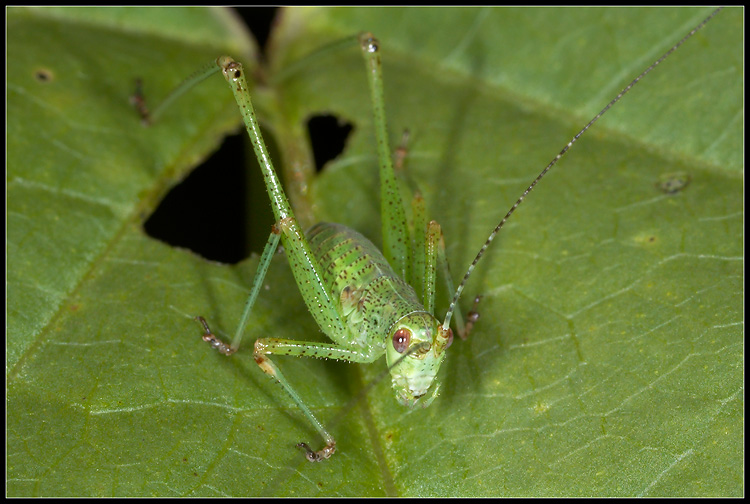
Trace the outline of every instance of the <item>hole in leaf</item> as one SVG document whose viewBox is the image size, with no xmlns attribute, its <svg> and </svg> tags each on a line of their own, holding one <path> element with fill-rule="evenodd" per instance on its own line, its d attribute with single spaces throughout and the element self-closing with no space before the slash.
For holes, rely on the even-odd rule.
<svg viewBox="0 0 750 504">
<path fill-rule="evenodd" d="M 318 115 L 310 118 L 307 123 L 308 130 L 313 152 L 317 172 L 320 172 L 325 164 L 329 161 L 335 159 L 338 155 L 342 153 L 348 138 L 353 129 L 352 124 L 334 115 Z"/>
<path fill-rule="evenodd" d="M 158 207 L 143 225 L 148 235 L 174 246 L 187 248 L 207 259 L 233 264 L 249 256 L 250 252 L 261 252 L 268 236 L 273 219 L 261 175 L 253 156 L 249 163 L 244 162 L 245 156 L 244 145 L 246 134 L 243 130 L 241 134 L 227 137 L 221 148 L 166 195 Z M 243 8 L 237 10 L 246 20 L 262 48 L 266 42 L 277 8 L 256 8 L 249 9 Z M 45 69 L 39 69 L 34 73 L 38 81 L 48 81 L 55 76 L 51 73 L 43 73 Z M 268 226 L 251 226 L 251 220 L 267 222 Z M 259 228 L 257 235 L 253 228 Z"/>
<path fill-rule="evenodd" d="M 243 161 L 244 157 L 243 136 L 235 135 L 226 138 L 221 148 L 166 195 L 158 207 L 145 223 L 144 228 L 148 235 L 174 246 L 187 248 L 207 259 L 228 263 L 236 263 L 249 255 L 246 236 L 247 214 L 246 177 L 249 170 Z"/>
<path fill-rule="evenodd" d="M 34 71 L 34 77 L 38 82 L 42 83 L 46 83 L 50 82 L 54 79 L 54 75 L 52 71 L 48 69 L 44 68 L 39 68 Z"/>
<path fill-rule="evenodd" d="M 690 174 L 683 172 L 678 172 L 661 175 L 656 185 L 658 189 L 666 194 L 675 194 L 685 189 L 689 184 L 691 180 Z"/>
</svg>

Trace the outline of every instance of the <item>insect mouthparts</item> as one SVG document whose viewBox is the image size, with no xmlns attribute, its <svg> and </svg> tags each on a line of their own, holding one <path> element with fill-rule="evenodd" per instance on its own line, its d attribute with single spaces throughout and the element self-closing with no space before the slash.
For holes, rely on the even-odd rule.
<svg viewBox="0 0 750 504">
<path fill-rule="evenodd" d="M 417 346 L 415 352 L 420 355 L 423 355 L 429 352 L 431 348 L 431 344 L 426 342 L 424 342 Z"/>
</svg>

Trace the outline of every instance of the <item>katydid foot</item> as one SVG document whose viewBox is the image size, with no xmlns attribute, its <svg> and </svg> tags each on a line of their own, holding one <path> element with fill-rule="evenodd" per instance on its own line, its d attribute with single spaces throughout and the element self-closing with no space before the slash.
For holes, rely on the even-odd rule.
<svg viewBox="0 0 750 504">
<path fill-rule="evenodd" d="M 236 352 L 237 349 L 230 346 L 218 339 L 211 331 L 205 319 L 201 316 L 198 316 L 194 318 L 203 326 L 204 332 L 202 339 L 206 342 L 213 348 L 225 355 L 231 355 Z"/>
<path fill-rule="evenodd" d="M 459 334 L 462 340 L 466 340 L 468 337 L 474 325 L 480 317 L 480 313 L 477 311 L 478 305 L 482 297 L 481 295 L 477 295 L 474 300 L 472 308 L 467 315 L 467 319 L 464 330 Z"/>
<path fill-rule="evenodd" d="M 330 458 L 335 452 L 336 445 L 335 441 L 332 440 L 326 444 L 326 445 L 323 449 L 316 451 L 312 450 L 306 443 L 302 442 L 297 444 L 296 446 L 305 450 L 306 454 L 305 455 L 308 461 L 313 462 L 318 462 Z"/>
</svg>

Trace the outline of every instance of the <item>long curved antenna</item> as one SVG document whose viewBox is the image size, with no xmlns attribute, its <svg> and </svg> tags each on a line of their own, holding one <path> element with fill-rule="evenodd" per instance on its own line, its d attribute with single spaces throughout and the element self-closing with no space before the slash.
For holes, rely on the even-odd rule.
<svg viewBox="0 0 750 504">
<path fill-rule="evenodd" d="M 669 56 L 721 11 L 724 7 L 719 7 L 678 42 L 634 79 L 575 135 L 567 144 L 533 181 L 513 205 L 491 233 L 467 270 L 453 297 L 443 324 L 444 331 L 449 328 L 452 315 L 465 286 L 475 267 L 497 234 L 507 221 L 537 184 L 566 153 L 581 136 L 646 75 Z"/>
</svg>

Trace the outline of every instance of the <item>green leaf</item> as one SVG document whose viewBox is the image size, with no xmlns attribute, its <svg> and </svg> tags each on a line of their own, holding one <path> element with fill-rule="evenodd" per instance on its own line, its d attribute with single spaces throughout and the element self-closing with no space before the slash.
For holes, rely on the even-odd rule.
<svg viewBox="0 0 750 504">
<path fill-rule="evenodd" d="M 475 293 L 482 293 L 481 318 L 468 341 L 455 341 L 441 371 L 441 395 L 429 408 L 410 411 L 398 406 L 386 378 L 337 422 L 341 410 L 384 368 L 304 359 L 276 359 L 286 376 L 338 439 L 338 453 L 321 464 L 308 464 L 293 444 L 321 442 L 285 394 L 259 371 L 252 358 L 252 339 L 261 336 L 324 340 L 300 300 L 283 256 L 275 257 L 241 351 L 228 359 L 204 345 L 192 316 L 202 313 L 220 334 L 230 334 L 238 321 L 258 258 L 230 268 L 147 238 L 140 225 L 165 193 L 240 117 L 223 80 L 218 75 L 194 90 L 150 129 L 141 128 L 127 101 L 135 77 L 143 77 L 148 95 L 160 96 L 202 64 L 227 51 L 253 69 L 254 55 L 241 33 L 222 10 L 166 10 L 166 22 L 155 9 L 89 10 L 10 9 L 8 15 L 8 260 L 7 455 L 8 495 L 696 495 L 743 495 L 743 143 L 742 10 L 726 9 L 644 80 L 583 137 L 510 219 L 468 284 L 464 310 Z M 319 219 L 343 221 L 379 242 L 376 159 L 364 67 L 356 46 L 320 52 L 316 49 L 362 30 L 372 31 L 382 42 L 392 147 L 407 127 L 411 131 L 407 167 L 443 228 L 454 277 L 459 278 L 492 228 L 541 169 L 614 94 L 711 11 L 704 9 L 285 9 L 269 45 L 267 89 L 257 89 L 257 107 L 286 161 L 302 120 L 313 114 L 330 111 L 356 125 L 345 152 L 310 183 L 310 207 Z M 188 30 L 181 14 L 203 16 Z M 665 181 L 681 190 L 664 193 Z"/>
</svg>

